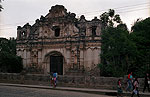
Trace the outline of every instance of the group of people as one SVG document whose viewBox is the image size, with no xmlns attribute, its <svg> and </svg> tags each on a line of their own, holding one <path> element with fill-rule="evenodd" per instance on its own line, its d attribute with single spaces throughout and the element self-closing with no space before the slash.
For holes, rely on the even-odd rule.
<svg viewBox="0 0 150 97">
<path fill-rule="evenodd" d="M 139 82 L 137 77 L 133 78 L 132 72 L 128 75 L 127 86 L 126 91 L 127 91 L 131 92 L 132 90 L 132 92 L 131 97 L 133 97 L 135 94 L 139 97 L 140 97 L 139 94 Z M 148 73 L 146 73 L 145 78 L 143 92 L 144 93 L 147 86 L 149 93 L 150 91 L 149 85 L 150 83 L 150 77 Z M 122 97 L 123 89 L 122 91 L 121 80 L 120 78 L 117 83 L 118 86 L 117 91 L 118 92 L 117 97 Z"/>
<path fill-rule="evenodd" d="M 139 88 L 138 90 L 139 86 L 139 82 L 137 77 L 133 78 L 132 72 L 129 74 L 128 75 L 127 86 L 126 91 L 127 91 L 131 92 L 132 90 L 132 94 L 131 97 L 133 97 L 134 93 L 135 94 L 139 97 L 140 97 L 139 94 Z M 51 77 L 51 85 L 55 88 L 57 85 L 57 79 L 58 75 L 56 71 L 54 71 L 51 75 L 50 79 Z M 143 92 L 144 93 L 147 86 L 149 93 L 150 91 L 149 85 L 150 83 L 150 75 L 147 73 L 146 72 L 145 78 Z M 117 93 L 118 91 L 117 97 L 123 97 L 122 94 L 123 92 L 121 83 L 121 79 L 119 79 L 117 83 Z"/>
</svg>

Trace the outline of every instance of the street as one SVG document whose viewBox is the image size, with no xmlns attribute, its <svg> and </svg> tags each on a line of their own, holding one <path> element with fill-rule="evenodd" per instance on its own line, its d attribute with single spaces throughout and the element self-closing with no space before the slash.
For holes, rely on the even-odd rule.
<svg viewBox="0 0 150 97">
<path fill-rule="evenodd" d="M 67 91 L 53 90 L 43 89 L 29 88 L 21 87 L 5 86 L 0 86 L 0 97 L 114 97 L 112 96 L 101 95 L 91 94 L 85 93 L 75 92 Z"/>
</svg>

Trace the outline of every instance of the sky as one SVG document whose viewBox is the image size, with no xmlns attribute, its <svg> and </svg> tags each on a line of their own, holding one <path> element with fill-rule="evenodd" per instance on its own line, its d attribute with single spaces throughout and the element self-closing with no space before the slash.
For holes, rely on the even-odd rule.
<svg viewBox="0 0 150 97">
<path fill-rule="evenodd" d="M 17 37 L 17 26 L 22 26 L 27 23 L 34 24 L 36 19 L 39 19 L 41 15 L 45 16 L 49 11 L 51 7 L 57 4 L 60 5 L 64 5 L 68 12 L 76 13 L 76 16 L 77 18 L 81 16 L 81 15 L 85 15 L 86 20 L 90 20 L 93 19 L 96 15 L 98 19 L 99 17 L 102 13 L 106 12 L 110 9 L 114 9 L 116 14 L 119 14 L 123 22 L 127 24 L 129 31 L 131 28 L 131 27 L 137 19 L 141 18 L 142 19 L 146 19 L 144 18 L 150 17 L 150 0 L 4 0 L 4 2 L 2 2 L 4 9 L 1 13 L 0 11 L 0 37 L 10 38 L 11 37 Z"/>
</svg>

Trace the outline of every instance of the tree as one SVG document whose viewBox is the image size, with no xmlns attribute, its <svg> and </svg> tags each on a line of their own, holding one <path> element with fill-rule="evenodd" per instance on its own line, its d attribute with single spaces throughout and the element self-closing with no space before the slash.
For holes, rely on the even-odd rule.
<svg viewBox="0 0 150 97">
<path fill-rule="evenodd" d="M 115 11 L 113 9 L 109 9 L 109 11 L 107 12 L 105 12 L 101 15 L 100 16 L 101 22 L 102 20 L 103 28 L 109 27 L 107 26 L 113 27 L 115 25 L 123 23 L 122 22 L 120 17 L 117 13 L 115 16 Z"/>
<path fill-rule="evenodd" d="M 4 0 L 0 0 L 0 12 L 1 12 L 3 8 L 1 4 L 2 1 L 4 1 Z"/>
<path fill-rule="evenodd" d="M 130 36 L 131 36 L 131 40 L 136 44 L 138 53 L 136 57 L 137 59 L 135 68 L 136 72 L 138 75 L 139 76 L 144 76 L 145 71 L 146 72 L 150 72 L 150 29 L 149 31 L 150 27 L 150 17 L 144 20 L 139 20 L 139 19 L 137 20 L 132 28 L 132 32 Z"/>
<path fill-rule="evenodd" d="M 103 26 L 101 38 L 102 38 L 101 44 L 102 42 L 101 51 L 101 55 L 100 53 L 101 61 L 100 67 L 101 71 L 101 75 L 106 76 L 122 76 L 126 74 L 131 70 L 133 65 L 134 65 L 136 59 L 135 58 L 137 52 L 136 51 L 136 46 L 130 39 L 130 35 L 128 30 L 126 24 L 122 24 L 124 23 L 122 22 L 119 15 L 117 13 L 115 16 L 115 11 L 111 9 L 107 12 L 104 13 L 100 16 Z"/>
<path fill-rule="evenodd" d="M 0 57 L 1 55 L 0 60 L 0 72 L 16 73 L 18 73 L 22 71 L 23 67 L 22 62 L 22 58 L 18 56 L 16 56 L 16 40 L 13 38 L 12 38 L 9 40 L 5 38 L 0 38 Z"/>
<path fill-rule="evenodd" d="M 101 75 L 108 76 L 122 76 L 126 74 L 133 63 L 132 59 L 134 59 L 133 55 L 134 55 L 136 46 L 129 40 L 129 34 L 128 30 L 124 29 L 123 24 L 121 24 L 116 27 L 106 27 L 108 28 L 104 30 L 103 29 L 101 39 L 102 37 L 101 58 L 102 66 L 101 71 Z"/>
<path fill-rule="evenodd" d="M 16 73 L 20 73 L 22 71 L 23 67 L 22 62 L 22 58 L 18 56 L 13 55 L 7 52 L 3 51 L 4 52 L 0 52 L 0 57 L 1 55 L 0 62 L 0 72 Z"/>
<path fill-rule="evenodd" d="M 9 40 L 5 38 L 0 38 L 0 51 L 4 51 L 14 55 L 16 54 L 16 40 L 14 38 L 10 38 L 10 40 Z"/>
</svg>

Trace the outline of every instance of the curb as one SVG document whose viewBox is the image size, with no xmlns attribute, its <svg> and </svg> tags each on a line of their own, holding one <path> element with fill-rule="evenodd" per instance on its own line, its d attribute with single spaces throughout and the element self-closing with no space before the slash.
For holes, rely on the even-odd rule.
<svg viewBox="0 0 150 97">
<path fill-rule="evenodd" d="M 115 96 L 117 95 L 117 91 L 115 90 L 109 90 L 95 89 L 91 89 L 81 88 L 77 88 L 63 87 L 59 87 L 53 88 L 52 86 L 48 86 L 36 85 L 31 85 L 17 84 L 12 84 L 4 83 L 0 83 L 0 86 L 7 86 L 22 87 L 31 88 L 46 89 L 56 90 L 65 91 L 69 91 L 80 92 L 94 94 L 106 95 Z M 140 96 L 143 97 L 150 97 L 150 93 L 140 93 Z M 131 96 L 131 93 L 129 92 L 123 92 L 123 96 Z"/>
<path fill-rule="evenodd" d="M 35 85 L 30 85 L 16 84 L 12 84 L 0 83 L 0 86 L 7 86 L 20 87 L 33 88 L 46 89 L 56 90 L 67 91 L 81 92 L 85 93 L 98 94 L 106 95 L 106 92 L 108 94 L 111 92 L 109 91 L 110 92 L 106 91 L 101 91 L 94 89 L 90 90 L 92 89 L 85 89 L 81 88 L 80 90 L 80 88 L 76 88 L 64 87 L 58 87 L 54 88 L 51 86 L 43 86 L 37 85 L 39 86 Z M 112 92 L 110 93 L 114 93 L 116 92 Z"/>
</svg>

